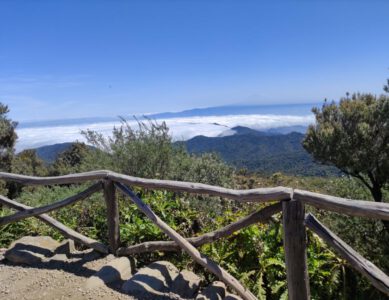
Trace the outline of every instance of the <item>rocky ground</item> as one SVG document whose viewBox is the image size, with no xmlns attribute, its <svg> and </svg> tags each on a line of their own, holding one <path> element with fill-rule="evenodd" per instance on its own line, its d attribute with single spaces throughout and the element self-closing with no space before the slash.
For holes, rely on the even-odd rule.
<svg viewBox="0 0 389 300">
<path fill-rule="evenodd" d="M 93 251 L 76 251 L 72 241 L 67 240 L 60 244 L 48 237 L 25 237 L 13 243 L 8 249 L 0 249 L 0 299 L 18 300 L 23 299 L 86 299 L 168 299 L 225 300 L 241 299 L 236 296 L 227 293 L 225 285 L 221 282 L 215 282 L 211 285 L 201 289 L 201 279 L 195 274 L 187 270 L 179 270 L 169 262 L 158 261 L 137 270 L 135 261 L 126 257 L 116 258 L 112 255 L 102 256 Z"/>
<path fill-rule="evenodd" d="M 18 300 L 25 299 L 40 299 L 44 300 L 59 299 L 78 299 L 82 300 L 97 299 L 134 299 L 134 298 L 121 292 L 119 287 L 103 285 L 94 289 L 86 289 L 85 284 L 86 280 L 108 262 L 112 257 L 99 258 L 89 261 L 74 263 L 52 262 L 40 263 L 34 263 L 33 265 L 21 264 L 16 264 L 4 259 L 3 255 L 5 251 L 0 251 L 0 299 Z"/>
</svg>

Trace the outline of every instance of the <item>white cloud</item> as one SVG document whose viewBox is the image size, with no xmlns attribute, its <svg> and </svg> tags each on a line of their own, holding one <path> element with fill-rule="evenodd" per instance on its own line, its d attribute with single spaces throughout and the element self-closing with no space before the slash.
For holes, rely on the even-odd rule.
<svg viewBox="0 0 389 300">
<path fill-rule="evenodd" d="M 175 140 L 185 140 L 198 135 L 202 135 L 212 137 L 222 135 L 231 134 L 230 128 L 237 126 L 244 126 L 259 130 L 263 130 L 287 126 L 306 125 L 314 121 L 313 115 L 298 116 L 286 115 L 227 115 L 225 116 L 189 117 L 185 118 L 173 118 L 165 120 L 169 128 L 172 135 Z M 31 148 L 58 143 L 76 141 L 74 140 L 85 141 L 80 133 L 83 130 L 90 129 L 100 132 L 106 136 L 110 135 L 114 126 L 120 126 L 120 120 L 116 122 L 102 122 L 78 125 L 57 126 L 49 127 L 22 128 L 17 130 L 19 138 L 16 148 L 18 152 L 24 149 Z M 137 126 L 135 120 L 130 120 L 129 125 Z M 164 120 L 157 120 L 158 123 Z"/>
</svg>

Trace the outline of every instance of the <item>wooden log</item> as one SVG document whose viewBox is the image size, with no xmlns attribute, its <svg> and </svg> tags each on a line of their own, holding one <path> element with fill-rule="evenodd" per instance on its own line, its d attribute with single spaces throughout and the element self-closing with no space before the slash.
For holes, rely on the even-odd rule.
<svg viewBox="0 0 389 300">
<path fill-rule="evenodd" d="M 77 232 L 66 226 L 62 223 L 49 216 L 45 214 L 43 214 L 35 217 L 59 231 L 62 235 L 75 241 L 85 246 L 93 249 L 99 252 L 104 254 L 108 254 L 108 247 L 101 243 L 93 239 L 87 237 Z M 17 202 L 0 195 L 0 203 L 17 210 L 22 211 L 31 209 L 31 207 Z"/>
<path fill-rule="evenodd" d="M 109 180 L 105 180 L 103 184 L 104 186 L 104 196 L 107 209 L 107 216 L 108 234 L 111 253 L 116 254 L 117 251 L 120 245 L 120 233 L 119 210 L 118 201 L 115 194 L 115 187 L 113 182 Z"/>
<path fill-rule="evenodd" d="M 43 185 L 66 184 L 80 183 L 93 180 L 109 179 L 107 177 L 110 171 L 102 170 L 97 170 L 99 171 L 94 171 L 75 174 L 71 174 L 59 176 L 44 177 L 40 177 L 24 175 L 2 172 L 0 172 L 0 179 L 15 182 L 22 184 L 31 185 Z"/>
<path fill-rule="evenodd" d="M 198 183 L 163 180 L 145 179 L 114 173 L 113 172 L 109 174 L 109 178 L 114 181 L 119 182 L 123 184 L 153 189 L 186 192 L 193 194 L 205 194 L 213 196 L 219 196 L 240 201 L 267 202 L 289 199 L 293 189 L 281 187 L 267 188 L 262 188 L 246 190 L 238 190 Z"/>
<path fill-rule="evenodd" d="M 304 224 L 304 204 L 295 200 L 283 201 L 283 217 L 284 239 L 285 258 L 286 264 L 287 278 L 288 294 L 289 300 L 306 300 L 310 299 L 310 291 L 307 265 L 306 240 L 306 232 Z"/>
<path fill-rule="evenodd" d="M 101 182 L 95 184 L 78 194 L 57 202 L 47 205 L 36 208 L 33 208 L 21 211 L 9 216 L 7 216 L 0 218 L 0 226 L 3 225 L 21 220 L 25 218 L 31 217 L 43 214 L 63 207 L 84 199 L 88 197 L 94 193 L 102 189 Z"/>
<path fill-rule="evenodd" d="M 264 208 L 249 215 L 218 230 L 196 237 L 189 238 L 186 240 L 196 247 L 199 247 L 205 244 L 214 242 L 220 239 L 228 236 L 241 229 L 256 223 L 265 223 L 269 221 L 273 215 L 282 210 L 282 203 L 279 202 Z M 146 242 L 124 248 L 119 248 L 118 255 L 131 255 L 139 253 L 159 251 L 178 251 L 182 248 L 173 241 L 152 241 L 150 242 Z"/>
<path fill-rule="evenodd" d="M 115 181 L 125 184 L 130 185 L 153 189 L 177 191 L 186 192 L 194 194 L 204 194 L 223 197 L 240 201 L 244 201 L 263 202 L 289 199 L 292 192 L 291 188 L 278 187 L 270 188 L 262 188 L 247 190 L 237 190 L 204 184 L 198 183 L 164 180 L 146 179 L 124 175 L 109 171 L 103 170 L 55 177 L 37 177 L 0 172 L 0 179 L 16 182 L 23 184 L 36 185 L 61 184 L 78 183 L 93 180 L 103 179 Z"/>
<path fill-rule="evenodd" d="M 125 194 L 129 196 L 138 208 L 157 226 L 174 241 L 198 263 L 208 270 L 214 274 L 221 280 L 236 291 L 243 299 L 248 300 L 252 300 L 257 299 L 250 291 L 246 289 L 232 276 L 230 274 L 207 257 L 203 255 L 192 245 L 184 238 L 176 232 L 158 217 L 140 198 L 135 195 L 132 191 L 122 184 L 116 183 L 115 185 Z"/>
<path fill-rule="evenodd" d="M 379 203 L 371 201 L 353 200 L 337 197 L 299 190 L 294 190 L 293 198 L 301 201 L 314 207 L 332 211 L 353 216 L 367 217 L 372 218 L 384 220 L 389 220 L 389 203 Z"/>
<path fill-rule="evenodd" d="M 358 271 L 366 278 L 370 281 L 372 285 L 385 294 L 389 297 L 389 276 L 382 272 L 379 268 L 369 261 L 363 257 L 353 249 L 328 228 L 321 223 L 312 215 L 308 214 L 305 219 L 305 225 L 315 233 L 329 245 L 354 268 L 354 269 Z"/>
</svg>

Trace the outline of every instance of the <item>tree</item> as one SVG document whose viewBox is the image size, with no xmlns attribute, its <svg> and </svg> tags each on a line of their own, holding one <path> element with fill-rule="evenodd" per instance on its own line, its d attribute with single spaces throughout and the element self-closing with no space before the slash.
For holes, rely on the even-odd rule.
<svg viewBox="0 0 389 300">
<path fill-rule="evenodd" d="M 83 163 L 85 158 L 91 150 L 85 143 L 75 142 L 66 150 L 59 154 L 52 166 L 52 175 L 60 175 L 79 172 L 81 164 Z"/>
<path fill-rule="evenodd" d="M 166 179 L 184 181 L 192 181 L 217 185 L 227 186 L 231 184 L 232 180 L 232 170 L 219 158 L 214 155 L 205 154 L 203 155 L 192 155 L 179 144 L 173 143 L 169 130 L 165 122 L 159 123 L 152 119 L 137 120 L 137 124 L 133 124 L 123 119 L 120 127 L 114 128 L 111 136 L 107 137 L 100 133 L 92 130 L 83 131 L 83 134 L 88 144 L 94 146 L 94 151 L 90 151 L 83 164 L 83 171 L 95 170 L 97 168 L 104 169 L 108 169 L 133 176 L 149 178 Z"/>
<path fill-rule="evenodd" d="M 120 127 L 114 127 L 111 137 L 105 137 L 100 133 L 90 130 L 83 132 L 88 144 L 90 144 L 97 149 L 91 156 L 88 163 L 91 167 L 96 166 L 96 163 L 100 164 L 100 168 L 111 169 L 126 174 L 130 174 L 136 176 L 150 178 L 166 178 L 170 168 L 173 150 L 168 128 L 164 122 L 160 124 L 152 120 L 138 121 L 137 126 L 132 127 L 125 119 L 121 118 L 122 123 Z"/>
<path fill-rule="evenodd" d="M 9 113 L 8 106 L 3 104 L 0 101 L 0 170 L 3 171 L 10 172 L 11 170 L 13 157 L 15 152 L 14 147 L 17 139 L 17 135 L 14 129 L 17 127 L 17 123 L 8 118 L 7 114 Z"/>
<path fill-rule="evenodd" d="M 28 149 L 21 152 L 16 155 L 13 161 L 12 170 L 13 173 L 29 175 L 36 176 L 47 176 L 47 169 L 43 161 L 37 156 L 36 150 L 32 149 Z"/>
<path fill-rule="evenodd" d="M 324 103 L 321 109 L 313 108 L 317 123 L 309 126 L 302 146 L 313 155 L 314 159 L 324 164 L 334 165 L 347 174 L 357 178 L 367 187 L 376 202 L 383 202 L 382 190 L 389 182 L 389 97 L 384 95 L 378 97 L 371 94 L 361 94 L 357 93 L 350 98 L 342 98 L 339 103 Z M 389 233 L 389 221 L 384 224 Z"/>
</svg>

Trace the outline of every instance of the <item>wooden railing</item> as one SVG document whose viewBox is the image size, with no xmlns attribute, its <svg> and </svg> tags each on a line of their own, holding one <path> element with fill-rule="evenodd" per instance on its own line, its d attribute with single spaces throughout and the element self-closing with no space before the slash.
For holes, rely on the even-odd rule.
<svg viewBox="0 0 389 300">
<path fill-rule="evenodd" d="M 243 228 L 259 222 L 264 223 L 272 219 L 272 215 L 281 211 L 283 216 L 285 258 L 287 274 L 288 295 L 291 300 L 301 300 L 310 299 L 310 294 L 307 264 L 307 250 L 306 228 L 310 229 L 320 237 L 356 270 L 364 276 L 378 289 L 385 294 L 389 296 L 389 277 L 372 263 L 361 256 L 320 222 L 311 214 L 305 214 L 305 205 L 310 205 L 318 208 L 352 216 L 357 216 L 385 220 L 389 220 L 389 204 L 347 199 L 283 187 L 237 190 L 197 183 L 163 180 L 145 179 L 120 174 L 103 170 L 55 177 L 36 177 L 6 173 L 0 173 L 0 179 L 27 185 L 47 185 L 80 183 L 88 181 L 99 181 L 77 195 L 54 203 L 36 208 L 30 207 L 0 195 L 0 203 L 19 211 L 14 214 L 0 218 L 0 226 L 29 217 L 35 217 L 58 230 L 65 236 L 104 254 L 111 253 L 122 256 L 155 251 L 177 251 L 181 249 L 191 256 L 195 261 L 211 272 L 233 289 L 244 299 L 256 299 L 252 293 L 241 285 L 239 281 L 212 260 L 199 252 L 197 247 L 226 237 Z M 215 231 L 196 237 L 184 238 L 161 220 L 128 186 L 137 186 L 147 188 L 185 192 L 195 194 L 203 194 L 228 198 L 243 202 L 276 202 L 237 221 Z M 78 233 L 49 216 L 46 213 L 80 201 L 103 189 L 107 210 L 107 218 L 109 242 L 109 246 Z M 120 248 L 119 219 L 118 201 L 115 195 L 117 189 L 129 198 L 144 214 L 173 241 L 152 241 Z"/>
</svg>

